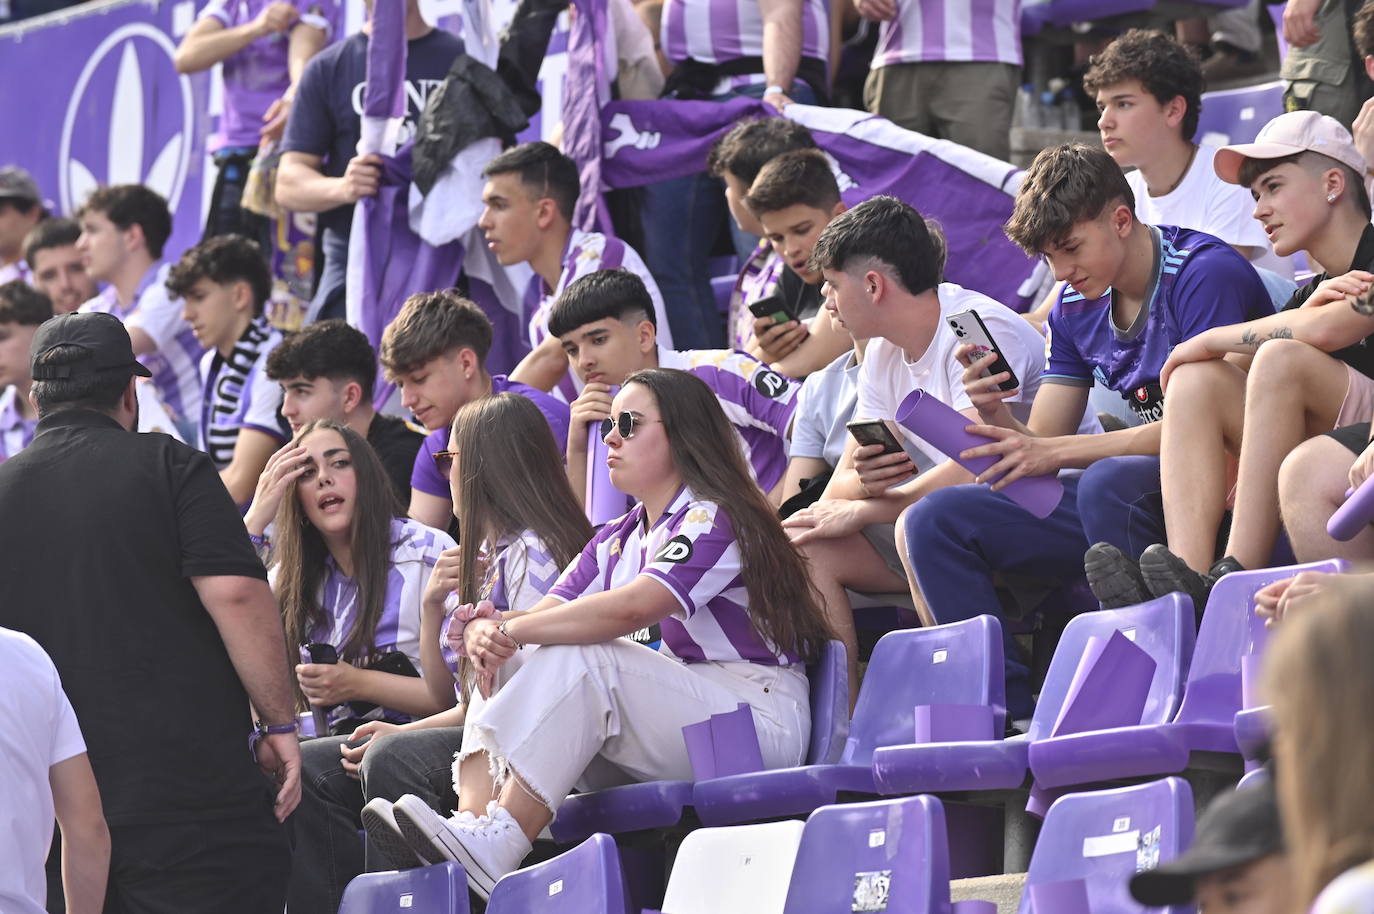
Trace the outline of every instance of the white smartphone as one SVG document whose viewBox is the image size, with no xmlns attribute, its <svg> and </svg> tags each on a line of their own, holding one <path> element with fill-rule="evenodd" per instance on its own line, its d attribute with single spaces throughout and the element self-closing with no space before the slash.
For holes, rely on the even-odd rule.
<svg viewBox="0 0 1374 914">
<path fill-rule="evenodd" d="M 1019 388 L 1019 380 L 1011 366 L 1003 355 L 976 311 L 971 310 L 948 317 L 947 322 L 959 341 L 975 345 L 974 357 L 980 357 L 989 352 L 996 353 L 996 359 L 987 370 L 990 376 L 1006 371 L 1010 378 L 999 383 L 999 389 L 1007 391 Z"/>
</svg>

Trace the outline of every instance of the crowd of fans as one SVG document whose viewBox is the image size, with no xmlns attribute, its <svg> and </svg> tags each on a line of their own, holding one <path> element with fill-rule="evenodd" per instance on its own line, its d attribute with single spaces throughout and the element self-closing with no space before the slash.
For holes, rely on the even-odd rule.
<svg viewBox="0 0 1374 914">
<path fill-rule="evenodd" d="M 1227 573 L 1333 558 L 1374 561 L 1374 532 L 1337 542 L 1326 521 L 1374 471 L 1374 238 L 1370 202 L 1374 4 L 1291 2 L 1285 26 L 1297 47 L 1348 56 L 1336 84 L 1310 66 L 1255 142 L 1215 149 L 1194 142 L 1204 78 L 1198 56 L 1169 34 L 1132 29 L 1089 59 L 1082 87 L 1097 103 L 1102 148 L 1070 143 L 1043 150 L 1023 177 L 1005 234 L 1054 274 L 1043 304 L 1025 314 L 949 280 L 942 227 L 891 195 L 846 205 L 829 161 L 804 127 L 783 116 L 739 122 L 714 144 L 700 174 L 648 187 L 626 240 L 572 227 L 581 186 L 577 164 L 548 142 L 515 144 L 484 165 L 479 227 L 501 265 L 529 264 L 527 357 L 492 367 L 493 321 L 456 287 L 413 294 L 376 342 L 342 319 L 352 205 L 378 191 L 381 158 L 357 154 L 369 32 L 344 37 L 327 3 L 211 1 L 176 53 L 183 71 L 224 63 L 226 101 L 205 238 L 187 251 L 166 251 L 173 218 L 161 196 L 139 184 L 98 188 L 70 218 L 53 215 L 25 170 L 0 168 L 0 548 L 11 589 L 0 607 L 0 752 L 15 775 L 0 812 L 0 909 L 337 911 L 346 884 L 361 872 L 458 860 L 480 897 L 520 865 L 569 792 L 692 775 L 681 728 L 748 704 L 765 768 L 800 764 L 811 724 L 806 668 L 829 639 L 845 643 L 852 703 L 863 672 L 853 595 L 909 599 L 924 626 L 994 614 L 1003 624 L 1008 719 L 1024 732 L 1039 684 L 1014 627 L 1048 594 L 1083 576 L 1104 609 L 1183 592 L 1201 620 L 1213 585 Z M 1210 912 L 1374 912 L 1374 818 L 1364 802 L 1371 738 L 1335 711 L 1374 699 L 1367 662 L 1374 577 L 1302 573 L 1259 592 L 1255 610 L 1279 630 L 1263 674 L 1274 726 L 1275 783 L 1223 796 L 1204 818 L 1192 852 L 1132 882 L 1143 903 L 1200 902 Z M 873 112 L 1004 158 L 1021 58 L 1017 4 L 857 0 L 856 13 L 881 24 L 865 97 Z M 706 28 L 693 0 L 649 0 L 615 27 L 635 32 L 661 15 L 667 97 L 718 100 L 752 94 L 777 108 L 827 98 L 842 16 L 820 1 L 748 3 L 737 35 Z M 300 328 L 273 320 L 275 220 L 243 204 L 269 158 L 280 209 L 319 214 L 321 264 Z M 407 96 L 411 128 L 465 46 L 406 2 Z M 976 475 L 898 419 L 916 391 L 961 413 L 991 466 Z M 709 286 L 708 259 L 728 228 L 742 266 L 723 315 Z M 1016 480 L 1057 475 L 1064 497 L 1041 518 L 1006 494 Z M 397 388 L 391 415 L 377 382 Z"/>
</svg>

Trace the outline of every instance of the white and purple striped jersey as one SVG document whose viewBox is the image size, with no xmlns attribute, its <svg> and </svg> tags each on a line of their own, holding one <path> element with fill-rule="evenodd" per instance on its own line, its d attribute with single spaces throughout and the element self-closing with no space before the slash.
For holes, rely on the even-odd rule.
<svg viewBox="0 0 1374 914">
<path fill-rule="evenodd" d="M 227 359 L 216 348 L 205 352 L 199 365 L 203 382 L 200 424 L 201 446 L 220 470 L 225 469 L 232 460 L 240 428 L 251 428 L 269 435 L 282 445 L 289 439 L 288 428 L 280 416 L 283 389 L 265 376 L 267 356 L 281 342 L 282 334 L 262 317 L 258 317 L 247 327 Z"/>
<path fill-rule="evenodd" d="M 659 348 L 659 367 L 686 371 L 699 377 L 714 391 L 727 418 L 735 427 L 743 446 L 743 452 L 761 489 L 767 493 L 783 478 L 787 462 L 786 444 L 787 432 L 795 409 L 799 383 L 776 372 L 747 354 L 726 350 L 668 350 Z"/>
<path fill-rule="evenodd" d="M 32 443 L 38 419 L 28 420 L 23 418 L 17 402 L 18 392 L 14 386 L 8 386 L 0 395 L 0 463 L 14 456 Z"/>
<path fill-rule="evenodd" d="M 557 580 L 562 570 L 549 553 L 541 538 L 533 530 L 526 530 L 517 535 L 509 535 L 498 541 L 493 549 L 484 548 L 486 569 L 479 599 L 489 599 L 499 612 L 511 611 L 526 612 L 546 595 Z M 458 655 L 449 645 L 445 636 L 446 624 L 440 628 L 441 649 L 446 663 L 456 679 Z M 449 615 L 459 604 L 457 594 L 452 594 L 446 604 Z"/>
<path fill-rule="evenodd" d="M 679 609 L 659 623 L 662 640 L 660 652 L 686 663 L 744 661 L 773 665 L 793 664 L 799 659 L 766 643 L 754 628 L 749 611 L 747 591 L 741 575 L 742 559 L 728 512 L 713 502 L 700 500 L 685 486 L 652 527 L 646 529 L 645 507 L 640 502 L 625 516 L 605 524 L 575 561 L 563 573 L 548 595 L 565 602 L 627 585 L 641 575 L 647 575 L 667 587 L 679 603 Z"/>
<path fill-rule="evenodd" d="M 393 518 L 391 522 L 391 547 L 387 584 L 383 607 L 372 640 L 375 655 L 396 651 L 404 653 L 417 671 L 421 670 L 419 646 L 421 603 L 425 587 L 434 566 L 443 551 L 456 546 L 449 534 L 406 518 Z M 333 644 L 340 652 L 340 659 L 357 664 L 362 658 L 344 655 L 342 650 L 356 622 L 358 614 L 358 587 L 354 580 L 343 575 L 331 557 L 326 557 L 327 574 L 321 588 L 320 603 L 326 618 L 309 632 L 309 641 Z M 405 723 L 413 717 L 393 709 L 377 708 L 365 717 Z M 342 705 L 331 712 L 331 723 L 355 715 L 348 705 Z M 268 576 L 275 586 L 276 570 L 275 566 Z"/>
<path fill-rule="evenodd" d="M 754 337 L 753 329 L 755 317 L 749 309 L 749 305 L 773 294 L 782 278 L 785 262 L 774 250 L 768 240 L 762 240 L 742 267 L 731 295 L 728 314 L 731 337 L 729 341 L 733 349 L 746 351 L 749 343 Z"/>
<path fill-rule="evenodd" d="M 763 56 L 763 20 L 758 0 L 666 0 L 663 7 L 660 37 L 663 53 L 676 64 L 688 59 L 709 64 L 719 64 L 738 59 Z M 829 0 L 803 0 L 801 56 L 829 61 Z M 764 81 L 761 73 L 754 82 Z"/>
<path fill-rule="evenodd" d="M 995 62 L 1021 66 L 1023 61 L 1020 20 L 1022 0 L 897 0 L 898 16 L 894 19 L 881 23 L 877 45 L 872 60 L 872 69 L 895 64 L 933 62 Z"/>
<path fill-rule="evenodd" d="M 157 346 L 156 351 L 139 358 L 150 370 L 161 401 L 173 419 L 194 422 L 201 412 L 201 379 L 198 365 L 204 350 L 181 315 L 181 303 L 173 298 L 164 286 L 171 264 L 151 267 L 138 286 L 133 305 L 125 309 L 120 308 L 115 287 L 110 285 L 80 307 L 81 312 L 109 312 L 122 320 L 127 328 L 144 330 Z"/>
<path fill-rule="evenodd" d="M 623 268 L 637 275 L 645 284 L 653 303 L 658 324 L 658 339 L 665 345 L 671 347 L 672 341 L 661 293 L 654 279 L 638 253 L 619 239 L 574 228 L 570 233 L 562 259 L 562 269 L 556 288 L 551 288 L 537 272 L 531 278 L 525 294 L 524 309 L 528 316 L 530 348 L 537 348 L 548 336 L 548 319 L 559 296 L 574 281 L 593 272 Z M 583 385 L 573 371 L 568 371 L 551 393 L 569 404 L 575 400 Z"/>
<path fill-rule="evenodd" d="M 0 285 L 16 280 L 21 280 L 32 285 L 32 273 L 25 260 L 21 259 L 12 263 L 0 265 Z"/>
</svg>

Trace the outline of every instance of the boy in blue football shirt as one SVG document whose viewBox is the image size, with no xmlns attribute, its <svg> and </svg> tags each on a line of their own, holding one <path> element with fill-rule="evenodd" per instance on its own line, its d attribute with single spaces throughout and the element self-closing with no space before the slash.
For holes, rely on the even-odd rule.
<svg viewBox="0 0 1374 914">
<path fill-rule="evenodd" d="M 1190 229 L 1142 224 L 1135 218 L 1133 193 L 1115 162 L 1103 150 L 1068 144 L 1040 153 L 1025 177 L 1005 232 L 1029 253 L 1045 256 L 1057 280 L 1067 283 L 1048 320 L 1048 362 L 1026 423 L 1018 422 L 1005 402 L 1017 393 L 997 388 L 1007 373 L 981 377 L 992 358 L 967 362 L 971 346 L 960 350 L 965 387 L 984 424 L 969 428 L 994 440 L 965 452 L 965 457 L 992 456 L 998 461 L 979 478 L 993 485 L 960 485 L 932 493 L 906 511 L 903 517 L 914 588 L 935 622 L 946 623 L 1001 609 L 993 578 L 995 573 L 1064 582 L 1081 574 L 1083 553 L 1091 542 L 1119 540 L 1134 511 L 1160 511 L 1159 450 L 1163 398 L 1158 377 L 1173 347 L 1209 327 L 1246 321 L 1271 308 L 1263 283 L 1248 262 L 1224 241 Z M 1088 435 L 1076 434 L 1094 379 L 1125 397 L 1143 424 L 1114 432 Z M 1086 468 L 1084 474 L 1064 474 L 1064 498 L 1049 518 L 1037 519 L 998 491 L 1016 478 Z M 1018 719 L 1031 711 L 1027 668 L 1017 657 L 1007 657 L 1007 709 Z"/>
</svg>

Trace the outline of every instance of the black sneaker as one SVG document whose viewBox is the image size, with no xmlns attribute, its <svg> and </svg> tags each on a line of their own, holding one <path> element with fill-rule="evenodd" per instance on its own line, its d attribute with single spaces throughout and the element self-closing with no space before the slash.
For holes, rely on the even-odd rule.
<svg viewBox="0 0 1374 914">
<path fill-rule="evenodd" d="M 1092 592 L 1104 609 L 1116 609 L 1148 601 L 1151 597 L 1139 566 L 1117 548 L 1105 542 L 1100 542 L 1090 547 L 1085 554 L 1084 565 L 1087 581 Z"/>
<path fill-rule="evenodd" d="M 1147 548 L 1141 557 L 1140 570 L 1152 594 L 1157 598 L 1176 591 L 1185 594 L 1191 599 L 1197 618 L 1201 619 L 1212 588 L 1221 577 L 1232 572 L 1244 570 L 1238 561 L 1229 556 L 1219 560 L 1205 573 L 1197 572 L 1172 553 L 1162 544 L 1156 544 Z"/>
</svg>

